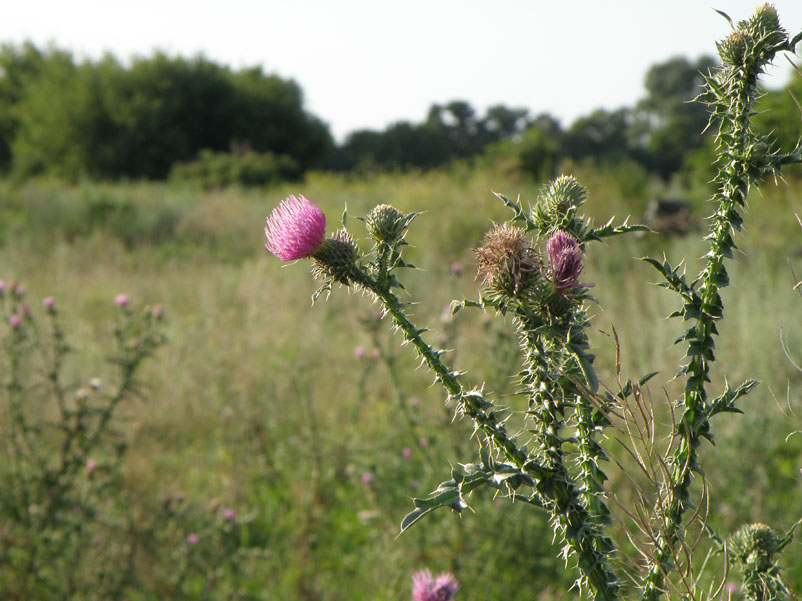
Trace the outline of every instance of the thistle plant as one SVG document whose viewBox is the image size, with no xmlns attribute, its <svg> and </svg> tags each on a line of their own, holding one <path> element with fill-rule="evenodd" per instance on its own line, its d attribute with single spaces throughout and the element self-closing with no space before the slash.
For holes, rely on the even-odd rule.
<svg viewBox="0 0 802 601">
<path fill-rule="evenodd" d="M 428 497 L 414 500 L 414 509 L 401 521 L 402 532 L 440 507 L 462 512 L 472 492 L 485 487 L 512 501 L 522 502 L 547 515 L 566 563 L 575 573 L 579 593 L 600 601 L 635 595 L 653 601 L 668 593 L 697 599 L 698 575 L 691 532 L 708 531 L 713 547 L 734 564 L 743 565 L 744 589 L 749 599 L 781 599 L 792 594 L 782 581 L 776 555 L 791 539 L 793 528 L 782 536 L 761 525 L 747 526 L 725 542 L 704 523 L 692 500 L 694 475 L 701 472 L 698 449 L 703 439 L 713 440 L 710 418 L 722 412 L 740 412 L 735 402 L 758 384 L 752 379 L 711 399 L 709 393 L 717 324 L 725 313 L 719 290 L 730 284 L 724 261 L 732 256 L 749 188 L 767 176 L 778 176 L 783 165 L 802 161 L 802 146 L 783 154 L 751 129 L 752 106 L 758 94 L 757 77 L 778 52 L 792 50 L 802 34 L 790 40 L 771 5 L 763 5 L 747 20 L 732 24 L 734 33 L 718 45 L 722 66 L 706 76 L 705 92 L 698 99 L 708 105 L 718 146 L 715 205 L 703 271 L 691 282 L 667 260 L 644 259 L 663 275 L 662 285 L 680 295 L 682 307 L 672 315 L 691 323 L 676 342 L 686 345 L 688 362 L 678 371 L 686 392 L 669 407 L 676 417 L 666 454 L 659 453 L 654 434 L 660 425 L 642 390 L 656 372 L 609 386 L 599 382 L 591 350 L 589 309 L 593 284 L 582 280 L 587 254 L 601 249 L 593 243 L 648 228 L 612 220 L 599 227 L 581 213 L 589 193 L 574 177 L 562 176 L 544 186 L 533 207 L 496 195 L 513 214 L 508 222 L 493 225 L 475 249 L 479 297 L 452 301 L 451 310 L 478 309 L 506 317 L 514 326 L 523 360 L 518 392 L 528 401 L 523 423 L 515 433 L 507 425 L 513 413 L 447 363 L 447 351 L 433 347 L 407 312 L 411 302 L 402 299 L 401 273 L 412 266 L 402 258 L 407 235 L 416 213 L 405 214 L 390 205 L 377 206 L 363 219 L 373 247 L 364 254 L 347 228 L 344 214 L 341 228 L 329 238 L 308 223 L 320 223 L 319 209 L 289 197 L 268 217 L 268 250 L 283 260 L 311 257 L 315 277 L 323 283 L 312 299 L 339 284 L 363 292 L 378 303 L 404 341 L 432 373 L 458 417 L 471 419 L 478 454 L 458 466 Z M 605 485 L 610 459 L 633 481 L 645 473 L 651 493 L 638 489 L 639 507 L 625 508 Z M 629 558 L 615 539 L 615 521 L 635 520 L 643 536 L 628 535 L 641 560 Z M 636 466 L 630 470 L 608 450 L 610 428 L 629 435 L 630 446 L 623 445 Z"/>
</svg>

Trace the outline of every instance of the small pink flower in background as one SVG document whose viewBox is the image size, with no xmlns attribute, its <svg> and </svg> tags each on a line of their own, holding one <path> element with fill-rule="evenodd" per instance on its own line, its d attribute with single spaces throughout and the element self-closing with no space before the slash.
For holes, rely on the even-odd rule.
<svg viewBox="0 0 802 601">
<path fill-rule="evenodd" d="M 360 346 L 359 346 L 354 349 L 354 355 L 357 359 L 361 360 L 365 358 L 366 354 L 366 352 L 364 348 Z"/>
<path fill-rule="evenodd" d="M 1 296 L 5 293 L 6 287 L 6 282 L 2 280 L 0 280 L 0 296 Z"/>
<path fill-rule="evenodd" d="M 12 292 L 16 297 L 20 298 L 24 297 L 24 296 L 26 292 L 25 288 L 21 285 L 17 284 L 12 284 Z"/>
<path fill-rule="evenodd" d="M 30 315 L 30 309 L 27 304 L 23 304 L 19 306 L 19 311 L 22 317 L 27 317 Z"/>
<path fill-rule="evenodd" d="M 430 571 L 426 568 L 415 573 L 412 577 L 413 584 L 412 597 L 414 601 L 451 601 L 459 588 L 459 584 L 455 577 L 451 574 L 443 571 L 437 578 L 433 578 Z"/>
<path fill-rule="evenodd" d="M 579 277 L 583 269 L 582 262 L 582 253 L 579 242 L 569 233 L 559 230 L 552 235 L 547 244 L 547 251 L 553 284 L 559 290 L 577 285 Z"/>
<path fill-rule="evenodd" d="M 235 520 L 236 516 L 234 510 L 230 508 L 226 508 L 223 513 L 223 517 L 225 521 L 229 521 L 230 522 Z"/>
<path fill-rule="evenodd" d="M 463 271 L 463 267 L 461 262 L 457 261 L 456 261 L 451 264 L 450 269 L 451 274 L 455 276 L 459 276 L 461 275 Z"/>
<path fill-rule="evenodd" d="M 737 592 L 739 586 L 735 583 L 730 581 L 725 584 L 724 589 L 727 593 L 728 595 L 732 595 L 733 593 Z"/>
<path fill-rule="evenodd" d="M 405 460 L 410 458 L 412 454 L 412 450 L 410 448 L 406 447 L 402 450 L 402 456 Z"/>
<path fill-rule="evenodd" d="M 121 308 L 127 308 L 130 304 L 130 298 L 125 294 L 120 293 L 116 296 L 114 301 L 117 306 Z"/>
<path fill-rule="evenodd" d="M 198 543 L 199 539 L 199 535 L 195 533 L 189 533 L 186 538 L 186 542 L 190 545 L 194 545 Z"/>
<path fill-rule="evenodd" d="M 11 327 L 16 329 L 20 326 L 21 320 L 20 316 L 15 314 L 13 315 L 12 315 L 8 318 L 8 322 Z"/>
<path fill-rule="evenodd" d="M 43 299 L 42 303 L 46 310 L 51 311 L 53 311 L 55 307 L 55 298 L 51 296 Z"/>
<path fill-rule="evenodd" d="M 374 348 L 371 353 L 371 357 L 375 360 L 377 360 L 381 358 L 382 354 L 380 349 L 378 348 Z"/>
<path fill-rule="evenodd" d="M 154 318 L 159 319 L 164 316 L 164 306 L 160 304 L 157 304 L 152 307 L 150 313 Z"/>
<path fill-rule="evenodd" d="M 326 221 L 325 216 L 320 208 L 302 195 L 296 197 L 291 195 L 280 203 L 278 207 L 273 210 L 267 220 L 267 224 L 265 228 L 266 242 L 265 246 L 269 251 L 283 261 L 289 261 L 309 257 L 320 245 L 324 239 Z"/>
<path fill-rule="evenodd" d="M 362 483 L 366 485 L 368 485 L 372 483 L 373 482 L 373 478 L 371 474 L 366 472 L 362 474 L 361 479 Z"/>
<path fill-rule="evenodd" d="M 91 474 L 96 470 L 97 466 L 97 462 L 93 459 L 90 458 L 86 463 L 85 467 L 87 474 Z"/>
<path fill-rule="evenodd" d="M 429 443 L 428 439 L 424 438 L 419 439 L 419 443 L 420 447 L 425 448 L 429 446 Z"/>
</svg>

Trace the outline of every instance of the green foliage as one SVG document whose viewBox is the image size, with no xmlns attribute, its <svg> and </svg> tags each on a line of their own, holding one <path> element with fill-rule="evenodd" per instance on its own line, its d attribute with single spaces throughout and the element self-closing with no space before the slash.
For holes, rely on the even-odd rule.
<svg viewBox="0 0 802 601">
<path fill-rule="evenodd" d="M 197 160 L 173 164 L 168 177 L 171 183 L 195 185 L 203 189 L 211 189 L 238 186 L 262 187 L 282 181 L 296 179 L 300 174 L 297 162 L 287 155 L 276 155 L 270 152 L 264 153 L 247 152 L 243 154 L 202 150 Z"/>
<path fill-rule="evenodd" d="M 234 72 L 201 57 L 189 60 L 161 55 L 136 59 L 128 69 L 109 56 L 97 62 L 76 63 L 70 54 L 54 50 L 43 53 L 28 45 L 20 49 L 4 46 L 0 60 L 4 70 L 0 82 L 0 100 L 9 110 L 0 127 L 0 137 L 8 150 L 0 151 L 0 167 L 4 160 L 19 177 L 45 173 L 73 180 L 86 176 L 105 179 L 132 178 L 165 178 L 174 163 L 194 160 L 203 149 L 219 152 L 241 149 L 290 157 L 300 171 L 322 164 L 334 146 L 325 124 L 304 111 L 302 92 L 297 84 L 263 73 L 258 67 Z"/>
</svg>

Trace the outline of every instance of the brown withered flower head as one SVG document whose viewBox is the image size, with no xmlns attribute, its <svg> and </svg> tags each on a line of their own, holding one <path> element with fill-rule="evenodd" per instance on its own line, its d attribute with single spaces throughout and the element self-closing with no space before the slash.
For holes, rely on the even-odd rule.
<svg viewBox="0 0 802 601">
<path fill-rule="evenodd" d="M 504 295 L 513 296 L 536 281 L 540 273 L 538 257 L 525 233 L 521 228 L 506 223 L 494 226 L 484 237 L 480 246 L 474 252 L 477 259 L 477 278 L 482 277 L 484 284 L 489 288 Z"/>
</svg>

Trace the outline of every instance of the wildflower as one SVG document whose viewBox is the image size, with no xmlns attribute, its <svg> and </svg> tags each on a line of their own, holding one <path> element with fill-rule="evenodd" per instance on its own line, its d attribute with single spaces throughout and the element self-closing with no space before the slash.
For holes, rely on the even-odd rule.
<svg viewBox="0 0 802 601">
<path fill-rule="evenodd" d="M 2 280 L 0 280 L 0 296 L 1 298 L 4 294 L 6 289 L 6 282 Z"/>
<path fill-rule="evenodd" d="M 371 357 L 375 360 L 377 360 L 381 358 L 382 354 L 380 349 L 378 348 L 374 348 L 371 353 Z"/>
<path fill-rule="evenodd" d="M 42 302 L 46 310 L 51 313 L 55 311 L 55 301 L 54 297 L 50 296 L 45 298 L 44 298 Z"/>
<path fill-rule="evenodd" d="M 273 254 L 283 261 L 289 261 L 309 257 L 323 243 L 326 223 L 325 216 L 320 208 L 302 195 L 297 197 L 291 195 L 280 203 L 278 207 L 273 210 L 267 220 L 267 224 L 265 228 L 266 242 L 265 246 Z"/>
<path fill-rule="evenodd" d="M 96 470 L 97 466 L 97 462 L 93 459 L 90 458 L 86 463 L 85 467 L 87 474 L 91 474 Z"/>
<path fill-rule="evenodd" d="M 22 317 L 29 317 L 30 315 L 30 309 L 27 304 L 23 304 L 19 306 L 19 311 Z"/>
<path fill-rule="evenodd" d="M 547 251 L 551 273 L 552 282 L 555 288 L 560 290 L 577 285 L 578 279 L 583 269 L 582 260 L 582 252 L 579 242 L 571 235 L 566 232 L 559 230 L 552 235 L 547 244 Z"/>
<path fill-rule="evenodd" d="M 125 294 L 121 293 L 116 296 L 114 301 L 117 306 L 123 309 L 129 307 L 130 303 L 130 298 Z"/>
<path fill-rule="evenodd" d="M 402 457 L 405 459 L 409 459 L 412 454 L 412 450 L 408 447 L 406 447 L 402 449 Z"/>
<path fill-rule="evenodd" d="M 236 516 L 234 510 L 230 508 L 226 508 L 223 512 L 223 517 L 225 521 L 231 522 L 235 520 Z"/>
<path fill-rule="evenodd" d="M 186 538 L 186 542 L 190 545 L 194 545 L 198 543 L 199 539 L 199 535 L 196 533 L 189 533 Z"/>
<path fill-rule="evenodd" d="M 357 346 L 354 350 L 354 355 L 356 359 L 361 360 L 365 358 L 366 354 L 366 352 L 364 348 L 360 346 Z"/>
<path fill-rule="evenodd" d="M 19 327 L 21 322 L 21 319 L 19 315 L 14 314 L 9 317 L 8 322 L 11 327 L 15 329 Z"/>
<path fill-rule="evenodd" d="M 423 448 L 425 448 L 429 446 L 429 442 L 428 439 L 424 438 L 421 438 L 419 441 L 419 446 Z"/>
<path fill-rule="evenodd" d="M 426 568 L 415 573 L 412 577 L 413 584 L 412 597 L 414 601 L 449 601 L 453 599 L 454 595 L 459 588 L 459 584 L 455 577 L 451 574 L 443 571 L 437 578 L 433 578 L 430 571 Z"/>
<path fill-rule="evenodd" d="M 17 298 L 21 298 L 25 296 L 26 291 L 24 287 L 20 284 L 12 283 L 12 294 L 16 296 Z"/>
<path fill-rule="evenodd" d="M 457 261 L 456 261 L 451 264 L 450 269 L 450 273 L 455 276 L 459 276 L 461 275 L 463 271 L 463 267 L 461 262 Z"/>
<path fill-rule="evenodd" d="M 361 477 L 361 481 L 364 485 L 368 485 L 372 483 L 373 479 L 372 475 L 371 474 L 366 472 L 367 473 L 363 473 Z"/>
</svg>

